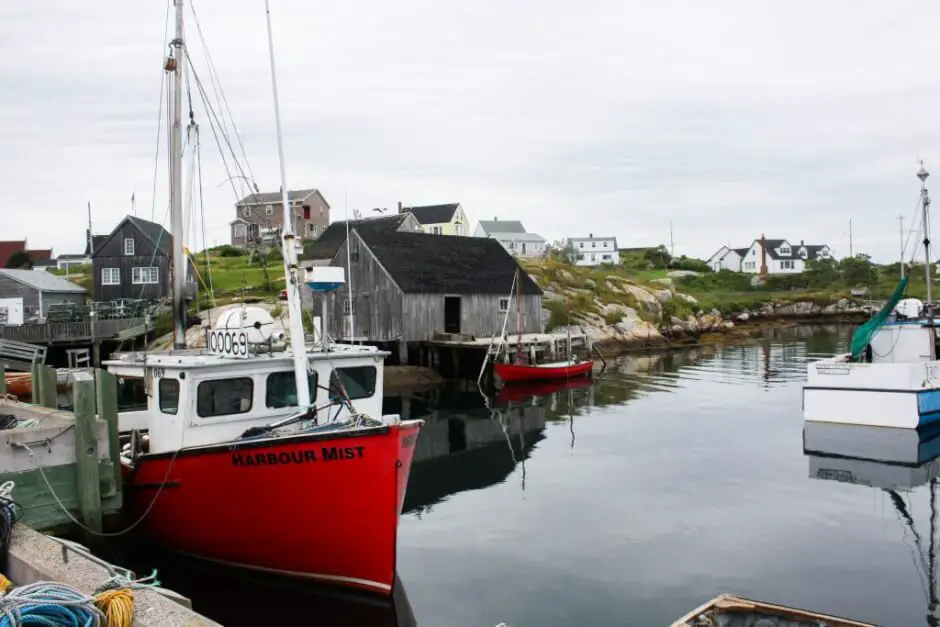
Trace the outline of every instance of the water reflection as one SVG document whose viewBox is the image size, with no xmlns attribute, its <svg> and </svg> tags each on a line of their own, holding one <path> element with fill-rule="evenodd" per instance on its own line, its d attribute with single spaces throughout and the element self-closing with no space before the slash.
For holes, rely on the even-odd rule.
<svg viewBox="0 0 940 627">
<path fill-rule="evenodd" d="M 804 426 L 804 454 L 809 460 L 809 474 L 811 478 L 867 486 L 886 493 L 904 532 L 904 541 L 911 553 L 914 565 L 921 582 L 927 609 L 926 620 L 928 625 L 938 625 L 937 552 L 937 486 L 940 475 L 940 428 L 918 431 L 913 430 L 808 422 Z M 912 494 L 928 492 L 929 519 L 925 537 L 913 514 Z"/>
</svg>

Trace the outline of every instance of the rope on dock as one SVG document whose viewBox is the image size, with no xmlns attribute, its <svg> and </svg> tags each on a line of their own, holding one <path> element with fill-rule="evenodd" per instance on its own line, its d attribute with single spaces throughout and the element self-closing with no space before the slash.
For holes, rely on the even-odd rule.
<svg viewBox="0 0 940 627">
<path fill-rule="evenodd" d="M 8 572 L 9 552 L 11 543 L 12 529 L 18 519 L 17 505 L 12 498 L 12 492 L 15 486 L 14 481 L 8 481 L 0 485 L 0 574 Z M 5 587 L 2 591 L 6 591 Z"/>
<path fill-rule="evenodd" d="M 156 569 L 150 576 L 138 579 L 131 580 L 119 575 L 113 576 L 97 589 L 94 599 L 95 606 L 102 611 L 107 620 L 106 625 L 110 627 L 132 627 L 135 611 L 133 590 L 151 588 L 159 586 Z"/>
<path fill-rule="evenodd" d="M 42 581 L 12 589 L 7 593 L 0 597 L 0 627 L 18 627 L 28 625 L 35 625 L 87 627 L 99 627 L 109 624 L 104 622 L 105 616 L 94 604 L 95 599 L 63 583 Z"/>
</svg>

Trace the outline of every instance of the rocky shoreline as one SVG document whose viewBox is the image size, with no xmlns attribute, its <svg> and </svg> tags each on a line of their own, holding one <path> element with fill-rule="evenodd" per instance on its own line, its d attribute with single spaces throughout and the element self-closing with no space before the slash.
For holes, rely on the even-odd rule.
<svg viewBox="0 0 940 627">
<path fill-rule="evenodd" d="M 682 317 L 670 314 L 670 307 L 666 304 L 675 299 L 683 302 L 687 308 L 698 303 L 693 297 L 665 288 L 661 291 L 649 290 L 637 285 L 624 284 L 618 287 L 625 295 L 625 300 L 636 306 L 619 303 L 597 303 L 598 312 L 582 312 L 572 316 L 572 325 L 588 334 L 593 345 L 603 354 L 615 354 L 640 349 L 662 349 L 700 343 L 705 335 L 713 341 L 721 337 L 748 337 L 769 327 L 790 326 L 801 324 L 858 324 L 869 318 L 872 312 L 880 309 L 881 303 L 861 303 L 847 298 L 825 305 L 810 301 L 767 302 L 758 307 L 725 317 L 718 309 L 700 310 Z"/>
</svg>

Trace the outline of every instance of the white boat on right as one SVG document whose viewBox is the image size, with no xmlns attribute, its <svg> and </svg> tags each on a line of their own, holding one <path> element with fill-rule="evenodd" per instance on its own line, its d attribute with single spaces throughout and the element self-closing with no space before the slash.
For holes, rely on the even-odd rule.
<svg viewBox="0 0 940 627">
<path fill-rule="evenodd" d="M 806 421 L 917 429 L 940 420 L 940 365 L 938 343 L 940 324 L 932 312 L 930 263 L 925 263 L 927 303 L 911 298 L 904 298 L 910 276 L 904 276 L 884 307 L 870 320 L 858 328 L 852 338 L 850 352 L 808 364 L 806 381 L 803 388 L 803 412 Z M 929 175 L 922 165 L 917 175 L 921 182 L 921 200 L 923 240 L 925 259 L 930 260 L 929 217 L 930 202 L 925 183 Z"/>
</svg>

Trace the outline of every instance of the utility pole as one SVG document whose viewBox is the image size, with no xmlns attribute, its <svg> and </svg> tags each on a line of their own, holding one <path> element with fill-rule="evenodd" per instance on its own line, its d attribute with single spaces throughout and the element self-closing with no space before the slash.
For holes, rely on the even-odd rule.
<svg viewBox="0 0 940 627">
<path fill-rule="evenodd" d="M 669 222 L 670 246 L 670 254 L 674 260 L 675 257 L 674 241 L 673 232 L 673 224 L 671 220 Z"/>
<path fill-rule="evenodd" d="M 97 368 L 100 364 L 100 347 L 96 335 L 96 322 L 95 295 L 94 291 L 95 275 L 93 260 L 93 253 L 94 255 L 91 210 L 91 204 L 89 200 L 87 203 L 87 212 L 88 222 L 87 235 L 89 256 L 92 258 L 91 270 L 90 295 L 89 319 L 92 344 L 92 366 Z"/>
<path fill-rule="evenodd" d="M 854 257 L 853 244 L 852 221 L 851 217 L 849 220 L 849 241 L 850 257 Z"/>
<path fill-rule="evenodd" d="M 900 248 L 900 275 L 902 280 L 904 278 L 905 270 L 904 258 L 905 250 L 904 232 L 903 221 L 903 215 L 898 215 L 897 218 L 899 222 Z"/>
</svg>

